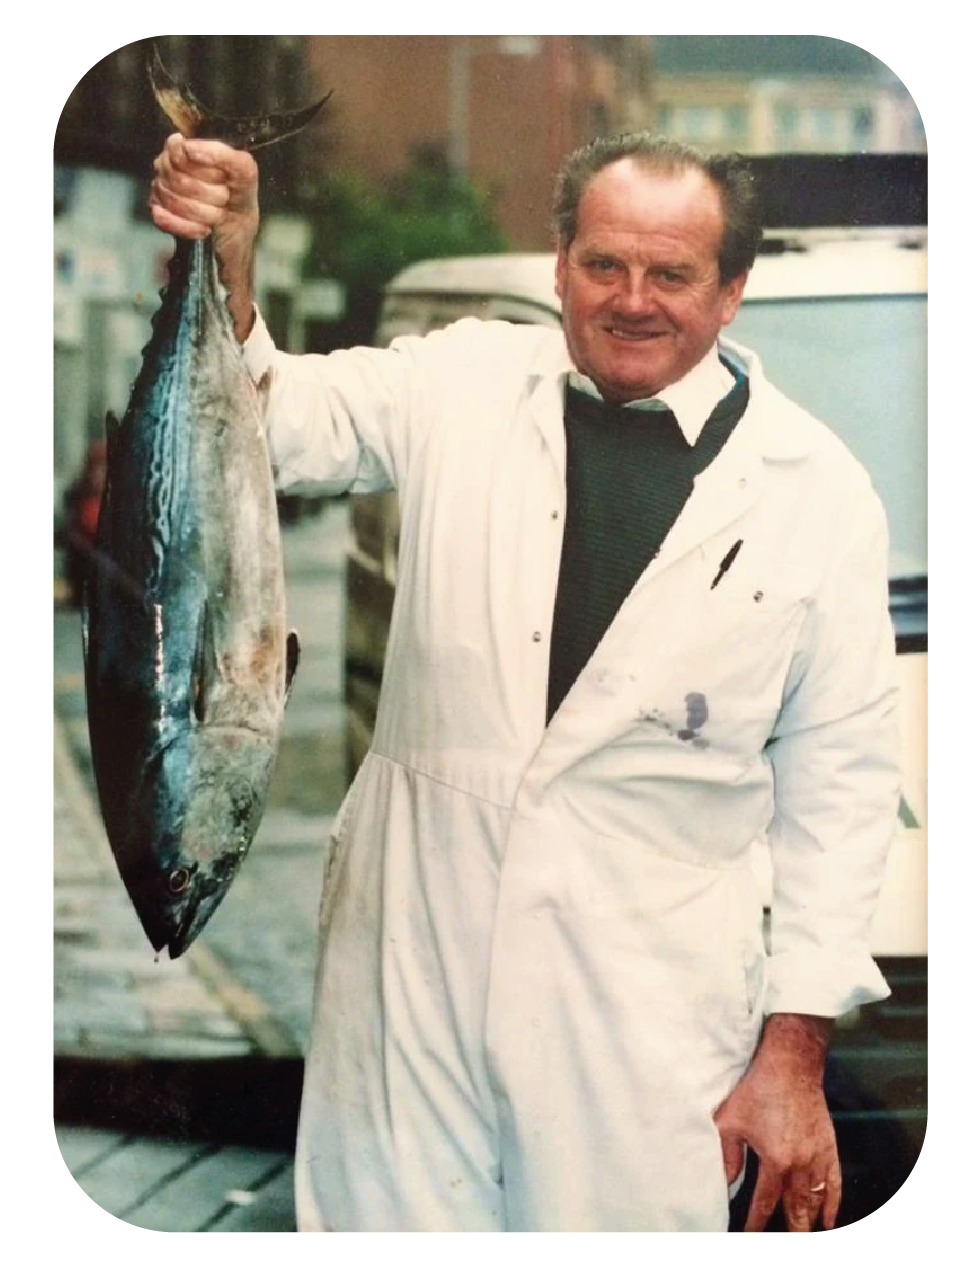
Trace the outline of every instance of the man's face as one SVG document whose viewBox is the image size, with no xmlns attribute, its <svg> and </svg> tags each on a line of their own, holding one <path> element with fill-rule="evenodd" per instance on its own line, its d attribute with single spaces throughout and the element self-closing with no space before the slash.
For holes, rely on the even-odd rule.
<svg viewBox="0 0 975 1283">
<path fill-rule="evenodd" d="M 695 366 L 713 345 L 721 328 L 734 319 L 748 273 L 722 285 L 717 258 L 724 224 L 720 194 L 707 177 L 692 169 L 674 177 L 646 170 L 628 158 L 604 167 L 587 185 L 579 202 L 577 234 L 569 245 L 559 244 L 556 285 L 563 307 L 563 326 L 569 352 L 577 368 L 591 378 L 607 401 L 622 402 L 656 395 Z"/>
</svg>

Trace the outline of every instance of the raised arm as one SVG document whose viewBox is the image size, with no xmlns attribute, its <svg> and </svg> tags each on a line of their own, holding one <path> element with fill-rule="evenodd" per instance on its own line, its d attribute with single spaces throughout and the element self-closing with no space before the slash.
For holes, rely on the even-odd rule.
<svg viewBox="0 0 975 1283">
<path fill-rule="evenodd" d="M 188 239 L 201 239 L 212 234 L 222 280 L 228 292 L 228 303 L 238 340 L 243 344 L 254 323 L 254 247 L 259 225 L 258 168 L 252 154 L 215 140 L 187 139 L 177 133 L 169 137 L 155 162 L 149 205 L 153 223 L 163 231 Z"/>
</svg>

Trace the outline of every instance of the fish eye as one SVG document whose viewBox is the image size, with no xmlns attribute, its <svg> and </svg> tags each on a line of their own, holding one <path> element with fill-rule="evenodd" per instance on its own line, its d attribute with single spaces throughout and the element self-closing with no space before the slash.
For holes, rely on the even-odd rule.
<svg viewBox="0 0 975 1283">
<path fill-rule="evenodd" d="M 174 895 L 182 895 L 187 889 L 191 880 L 191 874 L 186 868 L 177 868 L 170 873 L 167 882 L 169 892 Z"/>
</svg>

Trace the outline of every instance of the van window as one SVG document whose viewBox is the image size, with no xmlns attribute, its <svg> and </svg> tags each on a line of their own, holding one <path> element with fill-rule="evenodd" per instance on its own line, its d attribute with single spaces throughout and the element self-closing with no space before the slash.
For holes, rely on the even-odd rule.
<svg viewBox="0 0 975 1283">
<path fill-rule="evenodd" d="M 758 353 L 767 376 L 784 392 L 836 431 L 868 470 L 887 511 L 891 534 L 891 576 L 906 577 L 927 574 L 926 300 L 919 296 L 745 301 L 727 334 Z"/>
</svg>

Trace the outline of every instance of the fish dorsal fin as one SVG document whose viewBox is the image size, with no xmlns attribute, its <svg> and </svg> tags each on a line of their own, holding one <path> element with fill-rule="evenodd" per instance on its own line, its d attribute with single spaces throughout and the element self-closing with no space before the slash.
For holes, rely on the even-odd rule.
<svg viewBox="0 0 975 1283">
<path fill-rule="evenodd" d="M 118 417 L 110 410 L 106 413 L 105 424 L 105 436 L 107 461 L 110 465 L 112 459 L 114 450 L 117 448 L 116 444 L 121 431 L 121 427 Z"/>
<path fill-rule="evenodd" d="M 220 115 L 202 104 L 187 86 L 176 81 L 166 69 L 155 47 L 147 70 L 157 102 L 177 130 L 186 137 L 219 139 L 232 146 L 252 151 L 297 133 L 315 117 L 331 95 L 327 94 L 315 103 L 292 112 L 233 118 Z"/>
<path fill-rule="evenodd" d="M 286 644 L 285 703 L 289 699 L 300 658 L 301 647 L 298 633 L 292 630 L 287 633 Z"/>
</svg>

